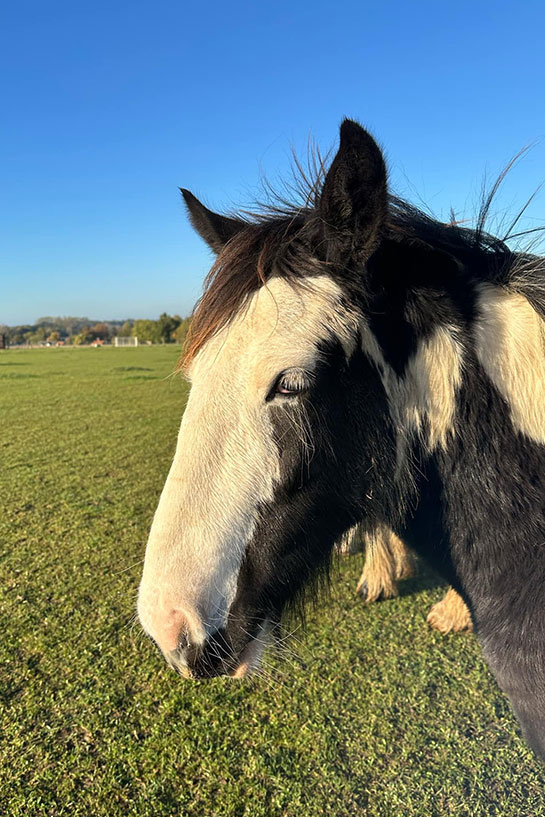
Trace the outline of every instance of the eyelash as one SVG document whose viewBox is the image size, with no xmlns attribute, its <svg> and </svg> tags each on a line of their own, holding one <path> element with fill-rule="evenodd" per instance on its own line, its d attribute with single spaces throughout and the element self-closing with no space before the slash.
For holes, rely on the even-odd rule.
<svg viewBox="0 0 545 817">
<path fill-rule="evenodd" d="M 289 373 L 283 373 L 278 376 L 269 393 L 267 400 L 271 400 L 278 396 L 285 398 L 293 398 L 306 391 L 308 385 L 299 373 L 292 373 L 293 380 L 290 383 L 290 377 Z M 282 388 L 286 389 L 283 392 Z"/>
</svg>

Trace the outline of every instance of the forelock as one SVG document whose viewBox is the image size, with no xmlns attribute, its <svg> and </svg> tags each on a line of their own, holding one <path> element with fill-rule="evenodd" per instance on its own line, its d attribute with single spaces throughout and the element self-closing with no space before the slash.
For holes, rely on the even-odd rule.
<svg viewBox="0 0 545 817">
<path fill-rule="evenodd" d="M 249 224 L 228 242 L 219 254 L 204 283 L 203 294 L 194 311 L 186 344 L 179 368 L 185 370 L 204 343 L 246 309 L 253 294 L 273 277 L 281 277 L 294 286 L 304 286 L 305 279 L 324 271 L 324 267 L 315 257 L 309 248 L 308 233 L 312 216 L 298 212 Z"/>
</svg>

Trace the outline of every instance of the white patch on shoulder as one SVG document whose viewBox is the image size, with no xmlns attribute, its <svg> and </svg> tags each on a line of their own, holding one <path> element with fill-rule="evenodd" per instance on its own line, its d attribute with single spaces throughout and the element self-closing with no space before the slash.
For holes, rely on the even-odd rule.
<svg viewBox="0 0 545 817">
<path fill-rule="evenodd" d="M 479 316 L 475 324 L 476 351 L 479 361 L 490 379 L 508 404 L 513 424 L 515 428 L 536 442 L 545 443 L 545 323 L 522 294 L 511 292 L 497 286 L 488 284 L 482 285 L 478 301 Z"/>
<path fill-rule="evenodd" d="M 388 398 L 391 415 L 397 429 L 397 448 L 398 470 L 406 463 L 408 441 L 416 433 L 431 452 L 438 446 L 446 447 L 449 433 L 453 430 L 457 390 L 460 384 L 463 361 L 463 349 L 455 326 L 438 326 L 431 336 L 420 341 L 415 353 L 409 361 L 402 377 L 398 376 L 394 370 L 386 361 L 376 338 L 368 326 L 364 325 L 362 339 L 364 352 L 374 361 L 380 374 Z"/>
</svg>

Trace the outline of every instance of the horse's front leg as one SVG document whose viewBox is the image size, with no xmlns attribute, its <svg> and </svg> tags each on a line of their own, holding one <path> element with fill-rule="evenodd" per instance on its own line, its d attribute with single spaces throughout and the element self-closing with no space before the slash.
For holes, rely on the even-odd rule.
<svg viewBox="0 0 545 817">
<path fill-rule="evenodd" d="M 483 654 L 499 685 L 509 699 L 515 714 L 521 726 L 524 738 L 538 756 L 545 762 L 545 646 L 539 644 L 538 640 L 528 636 L 526 625 L 514 627 L 513 622 L 516 618 L 516 611 L 507 610 L 503 623 L 496 617 L 493 630 L 477 621 L 476 626 L 483 649 Z M 538 629 L 540 616 L 536 615 L 528 619 L 528 625 Z"/>
<path fill-rule="evenodd" d="M 462 598 L 453 588 L 449 588 L 445 596 L 438 602 L 433 605 L 427 617 L 428 623 L 434 628 L 445 634 L 452 632 L 459 632 L 465 630 L 471 630 L 473 626 L 469 610 Z"/>
<path fill-rule="evenodd" d="M 398 595 L 397 581 L 414 575 L 414 558 L 411 552 L 397 536 L 388 528 L 380 526 L 371 534 L 363 535 L 363 545 L 366 556 L 363 571 L 359 580 L 356 590 L 364 599 L 368 603 L 381 599 L 391 598 Z"/>
</svg>

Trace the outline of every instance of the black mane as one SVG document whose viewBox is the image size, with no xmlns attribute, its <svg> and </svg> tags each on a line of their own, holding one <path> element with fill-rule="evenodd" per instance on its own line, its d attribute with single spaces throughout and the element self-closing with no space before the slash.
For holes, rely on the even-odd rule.
<svg viewBox="0 0 545 817">
<path fill-rule="evenodd" d="M 277 197 L 251 211 L 229 214 L 228 219 L 243 226 L 224 246 L 205 280 L 202 297 L 196 305 L 181 368 L 185 367 L 208 338 L 228 323 L 246 304 L 253 293 L 273 275 L 281 276 L 295 285 L 302 285 L 309 276 L 329 272 L 328 259 L 321 254 L 319 213 L 315 191 L 323 176 L 319 173 L 314 184 L 301 175 L 299 186 L 311 185 L 304 202 L 299 204 Z M 456 265 L 462 281 L 488 282 L 522 292 L 539 312 L 545 316 L 545 260 L 540 256 L 511 249 L 508 244 L 509 236 L 499 238 L 483 229 L 491 202 L 490 196 L 485 200 L 478 215 L 476 228 L 463 227 L 456 223 L 444 223 L 430 216 L 414 205 L 396 196 L 389 196 L 386 217 L 381 231 L 379 253 L 389 244 L 398 246 L 405 252 L 409 249 L 421 254 L 429 254 L 429 263 L 423 265 L 437 268 L 436 254 L 441 254 L 445 262 Z M 345 269 L 343 273 L 346 285 L 353 295 L 363 284 L 363 269 Z M 439 269 L 435 285 L 441 286 Z"/>
</svg>

